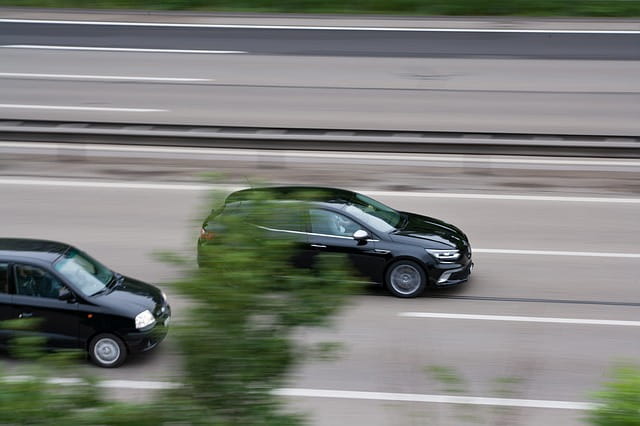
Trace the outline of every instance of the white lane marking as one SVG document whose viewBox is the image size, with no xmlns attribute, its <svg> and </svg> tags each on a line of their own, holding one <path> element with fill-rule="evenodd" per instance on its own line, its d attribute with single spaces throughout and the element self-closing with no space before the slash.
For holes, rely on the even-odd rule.
<svg viewBox="0 0 640 426">
<path fill-rule="evenodd" d="M 79 51 L 102 51 L 125 52 L 161 53 L 176 53 L 199 54 L 243 54 L 248 53 L 245 51 L 221 50 L 202 50 L 180 49 L 162 49 L 140 48 L 128 48 L 106 47 L 78 46 L 66 46 L 44 45 L 2 45 L 1 48 L 26 49 L 62 50 Z"/>
<path fill-rule="evenodd" d="M 196 191 L 220 190 L 231 191 L 248 188 L 246 185 L 222 185 L 200 184 L 159 183 L 143 182 L 103 181 L 30 178 L 7 178 L 0 178 L 0 185 L 18 185 L 62 187 L 110 188 L 127 189 L 152 189 L 163 190 Z M 457 199 L 478 199 L 501 200 L 536 201 L 584 202 L 640 204 L 640 198 L 573 197 L 522 195 L 447 193 L 403 192 L 378 191 L 363 189 L 355 191 L 376 197 L 381 196 Z M 84 147 L 80 144 L 75 150 L 83 151 Z M 477 250 L 508 250 L 506 249 L 473 249 Z"/>
<path fill-rule="evenodd" d="M 528 408 L 536 408 L 582 410 L 589 410 L 596 407 L 594 403 L 565 401 L 498 398 L 423 394 L 353 391 L 318 389 L 290 388 L 284 388 L 276 391 L 276 395 L 296 397 L 331 398 L 388 401 L 459 404 L 472 405 L 495 406 L 504 406 Z"/>
<path fill-rule="evenodd" d="M 169 382 L 137 381 L 123 380 L 107 380 L 98 383 L 98 386 L 105 388 L 117 388 L 140 389 L 150 389 L 154 390 L 171 389 L 175 389 L 183 386 L 179 383 Z"/>
<path fill-rule="evenodd" d="M 52 179 L 6 178 L 0 177 L 0 185 L 12 185 L 58 187 L 92 188 L 121 189 L 158 190 L 193 191 L 208 191 L 213 190 L 232 191 L 247 188 L 243 185 L 186 184 L 165 183 L 133 182 L 99 181 Z M 508 249 L 478 248 L 473 248 L 474 253 L 497 254 L 533 255 L 558 256 L 587 257 L 622 258 L 640 258 L 640 253 L 598 252 L 570 251 L 530 250 Z M 455 195 L 461 195 L 465 199 L 467 194 L 440 194 L 448 198 L 459 198 Z M 374 196 L 379 195 L 378 191 L 358 191 Z M 608 200 L 615 203 L 622 199 L 613 198 Z M 628 199 L 635 203 L 639 203 L 640 199 Z M 402 193 L 401 195 L 406 195 L 412 193 Z M 603 198 L 598 202 L 605 202 Z"/>
<path fill-rule="evenodd" d="M 133 389 L 152 390 L 175 389 L 181 387 L 182 384 L 175 382 L 149 381 L 123 380 L 106 380 L 97 382 L 96 386 L 103 388 L 122 388 Z M 86 384 L 85 380 L 78 378 L 58 378 L 57 377 L 46 379 L 46 383 L 58 385 L 77 385 Z M 5 376 L 0 380 L 10 383 L 17 383 L 34 380 L 34 376 L 18 375 L 13 376 Z"/>
<path fill-rule="evenodd" d="M 366 191 L 373 196 L 386 197 L 405 197 L 428 198 L 474 199 L 497 200 L 528 201 L 576 202 L 599 203 L 617 203 L 640 204 L 640 198 L 604 197 L 557 196 L 521 195 L 499 194 L 458 193 L 439 193 L 388 191 Z"/>
<path fill-rule="evenodd" d="M 97 386 L 103 388 L 125 388 L 130 389 L 153 390 L 175 389 L 183 386 L 179 383 L 172 382 L 150 381 L 118 380 L 106 380 L 97 382 Z M 85 383 L 82 379 L 76 378 L 52 378 L 47 381 L 52 384 L 69 385 L 81 384 Z"/>
<path fill-rule="evenodd" d="M 121 112 L 165 112 L 168 110 L 160 109 L 134 108 L 99 107 L 70 106 L 60 105 L 37 105 L 15 104 L 0 104 L 0 108 L 30 109 L 62 110 L 87 111 L 98 111 Z"/>
<path fill-rule="evenodd" d="M 393 27 L 351 26 L 315 26 L 293 25 L 260 25 L 238 24 L 201 24 L 181 23 L 137 22 L 93 21 L 49 20 L 17 19 L 0 19 L 0 23 L 56 24 L 75 25 L 120 26 L 159 27 L 199 28 L 261 29 L 288 30 L 325 30 L 348 31 L 385 31 L 408 32 L 453 32 L 476 33 L 534 33 L 551 34 L 555 33 L 566 34 L 640 34 L 640 30 L 613 30 L 547 29 L 479 28 L 427 28 Z"/>
<path fill-rule="evenodd" d="M 12 73 L 0 72 L 0 77 L 15 77 L 39 79 L 85 79 L 127 81 L 147 81 L 170 82 L 199 82 L 214 81 L 216 80 L 197 78 L 183 78 L 161 77 L 128 76 L 87 75 L 59 74 L 20 73 Z"/>
<path fill-rule="evenodd" d="M 498 249 L 484 248 L 473 248 L 473 253 L 502 254 L 531 255 L 556 256 L 592 257 L 632 258 L 640 258 L 640 253 L 626 253 L 604 252 L 593 252 L 571 251 L 557 251 L 535 250 Z"/>
<path fill-rule="evenodd" d="M 397 316 L 415 318 L 453 319 L 468 320 L 495 321 L 518 322 L 545 323 L 571 324 L 584 325 L 596 325 L 623 326 L 640 327 L 640 321 L 610 320 L 565 318 L 543 317 L 514 316 L 492 315 L 461 314 L 445 313 L 421 312 L 402 312 Z"/>
<path fill-rule="evenodd" d="M 186 154 L 202 154 L 228 156 L 236 156 L 285 157 L 370 160 L 384 160 L 438 162 L 471 163 L 528 164 L 551 165 L 615 166 L 620 167 L 640 167 L 640 161 L 601 159 L 565 159 L 493 157 L 489 156 L 474 157 L 466 155 L 454 156 L 389 154 L 378 154 L 306 151 L 283 150 L 275 152 L 268 150 L 220 148 L 172 147 L 127 145 L 92 144 L 83 146 L 83 150 L 101 152 L 130 152 L 153 153 Z M 78 150 L 78 144 L 63 143 L 0 142 L 0 147 L 49 149 L 53 148 L 58 149 Z"/>
<path fill-rule="evenodd" d="M 608 252 L 595 252 L 573 251 L 534 250 L 506 249 L 478 248 L 473 248 L 473 253 L 500 254 L 531 255 L 554 256 L 585 257 L 623 258 L 640 258 L 640 253 L 630 253 Z"/>
<path fill-rule="evenodd" d="M 351 399 L 435 403 L 447 403 L 473 405 L 508 406 L 514 407 L 583 410 L 593 409 L 597 404 L 582 402 L 500 398 L 419 394 L 336 390 L 295 388 L 278 388 L 274 393 L 279 396 Z M 174 389 L 179 388 L 183 384 L 172 382 L 123 380 L 98 381 L 97 387 L 108 388 L 155 390 Z M 51 378 L 47 382 L 52 384 L 67 385 L 76 385 L 86 383 L 80 378 Z M 6 376 L 0 381 L 11 382 L 22 382 L 34 379 L 29 376 Z"/>
<path fill-rule="evenodd" d="M 191 191 L 203 191 L 215 189 L 216 186 L 204 184 L 178 184 L 146 183 L 142 182 L 138 183 L 105 181 L 94 181 L 38 179 L 0 178 L 0 185 L 19 185 L 34 186 L 57 187 L 99 188 L 122 189 L 166 190 Z"/>
</svg>

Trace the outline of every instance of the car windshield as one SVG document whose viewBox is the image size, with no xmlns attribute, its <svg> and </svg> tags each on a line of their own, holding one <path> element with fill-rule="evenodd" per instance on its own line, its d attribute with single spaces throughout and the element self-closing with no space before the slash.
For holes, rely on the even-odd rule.
<svg viewBox="0 0 640 426">
<path fill-rule="evenodd" d="M 87 296 L 91 296 L 99 293 L 107 289 L 107 285 L 111 282 L 114 276 L 113 272 L 89 256 L 76 249 L 70 248 L 54 265 L 55 269 L 74 285 L 74 287 Z"/>
<path fill-rule="evenodd" d="M 375 200 L 361 194 L 357 194 L 350 200 L 351 204 L 345 208 L 345 210 L 372 227 L 383 232 L 390 232 L 396 229 L 402 221 L 402 214 L 395 210 Z"/>
</svg>

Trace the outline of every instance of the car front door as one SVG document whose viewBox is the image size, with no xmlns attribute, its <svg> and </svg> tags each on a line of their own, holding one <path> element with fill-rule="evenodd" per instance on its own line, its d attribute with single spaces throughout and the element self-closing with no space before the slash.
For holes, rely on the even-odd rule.
<svg viewBox="0 0 640 426">
<path fill-rule="evenodd" d="M 324 252 L 341 253 L 346 255 L 359 273 L 363 276 L 374 281 L 380 282 L 385 264 L 385 253 L 376 250 L 375 242 L 372 238 L 357 240 L 353 237 L 354 232 L 367 229 L 342 213 L 330 210 L 318 208 L 309 209 L 310 221 L 309 247 L 317 254 Z"/>
<path fill-rule="evenodd" d="M 23 333 L 40 335 L 46 338 L 47 346 L 66 348 L 77 348 L 81 346 L 78 336 L 80 317 L 79 306 L 76 300 L 59 300 L 60 292 L 68 289 L 61 280 L 48 271 L 38 266 L 23 264 L 14 264 L 12 269 L 15 292 L 13 296 L 13 311 L 16 319 L 35 319 L 34 330 Z"/>
</svg>

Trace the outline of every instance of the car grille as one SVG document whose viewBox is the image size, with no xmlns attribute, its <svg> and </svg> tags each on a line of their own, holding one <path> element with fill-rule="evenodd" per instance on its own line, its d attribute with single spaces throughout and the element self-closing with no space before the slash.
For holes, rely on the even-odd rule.
<svg viewBox="0 0 640 426">
<path fill-rule="evenodd" d="M 471 267 L 472 267 L 470 263 L 469 265 L 464 268 L 463 269 L 452 274 L 451 275 L 449 279 L 450 280 L 452 281 L 463 280 L 467 279 L 469 276 Z"/>
<path fill-rule="evenodd" d="M 465 241 L 464 243 L 464 247 L 462 251 L 462 256 L 464 257 L 468 257 L 466 258 L 471 259 L 472 255 L 472 250 L 470 244 L 467 244 L 469 243 Z"/>
<path fill-rule="evenodd" d="M 170 306 L 165 302 L 162 303 L 157 305 L 154 315 L 157 318 L 165 318 L 171 314 Z"/>
</svg>

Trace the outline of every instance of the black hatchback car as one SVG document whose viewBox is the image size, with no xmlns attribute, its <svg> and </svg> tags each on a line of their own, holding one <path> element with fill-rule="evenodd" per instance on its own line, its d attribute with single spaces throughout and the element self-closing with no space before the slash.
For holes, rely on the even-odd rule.
<svg viewBox="0 0 640 426">
<path fill-rule="evenodd" d="M 219 218 L 226 214 L 242 214 L 243 206 L 250 206 L 254 199 L 266 199 L 275 210 L 270 223 L 251 223 L 269 232 L 274 238 L 284 233 L 299 242 L 300 250 L 296 255 L 296 264 L 312 265 L 314 256 L 321 252 L 345 253 L 360 273 L 375 282 L 385 285 L 393 295 L 406 298 L 418 296 L 429 286 L 441 287 L 463 283 L 468 280 L 473 267 L 471 247 L 466 235 L 457 227 L 437 219 L 412 213 L 398 211 L 364 195 L 346 190 L 331 188 L 290 186 L 286 187 L 271 187 L 243 190 L 229 194 L 222 208 L 215 211 L 204 221 L 198 242 L 199 262 L 203 262 L 200 249 L 215 239 L 215 233 L 220 232 Z M 290 208 L 292 201 L 303 208 Z"/>
<path fill-rule="evenodd" d="M 52 241 L 25 239 L 0 239 L 0 321 L 31 318 L 38 319 L 32 332 L 46 338 L 47 347 L 84 349 L 95 364 L 102 367 L 116 367 L 122 364 L 129 353 L 148 351 L 160 343 L 167 333 L 171 312 L 164 293 L 152 285 L 123 276 L 109 269 L 78 249 L 67 244 Z M 17 335 L 27 332 L 13 322 L 0 322 L 0 346 L 5 346 Z"/>
</svg>

